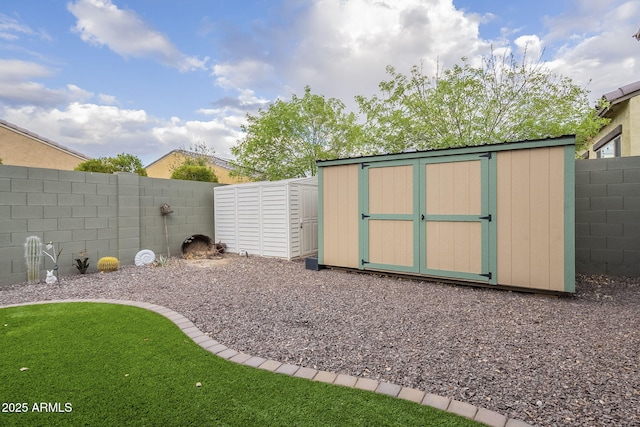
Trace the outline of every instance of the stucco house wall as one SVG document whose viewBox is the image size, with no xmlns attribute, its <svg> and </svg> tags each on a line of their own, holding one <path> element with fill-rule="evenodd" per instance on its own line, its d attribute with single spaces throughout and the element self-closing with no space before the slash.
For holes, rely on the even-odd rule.
<svg viewBox="0 0 640 427">
<path fill-rule="evenodd" d="M 147 166 L 146 167 L 148 177 L 157 178 L 170 178 L 174 169 L 182 164 L 186 158 L 186 151 L 182 150 L 173 150 L 167 154 Z M 232 184 L 244 182 L 249 182 L 248 178 L 240 176 L 230 176 L 231 168 L 225 160 L 209 155 L 210 159 L 209 164 L 211 169 L 217 177 L 220 184 Z"/>
<path fill-rule="evenodd" d="M 91 158 L 62 146 L 33 133 L 0 119 L 0 157 L 4 165 L 20 166 L 53 169 L 64 170 L 72 170 L 79 164 Z"/>
<path fill-rule="evenodd" d="M 596 150 L 601 142 L 614 135 L 619 133 L 621 139 L 620 144 L 620 157 L 636 156 L 640 155 L 640 81 L 622 87 L 603 96 L 610 104 L 609 108 L 601 112 L 602 116 L 612 120 L 607 126 L 603 127 L 596 137 L 591 142 L 588 154 L 589 159 L 597 158 Z"/>
</svg>

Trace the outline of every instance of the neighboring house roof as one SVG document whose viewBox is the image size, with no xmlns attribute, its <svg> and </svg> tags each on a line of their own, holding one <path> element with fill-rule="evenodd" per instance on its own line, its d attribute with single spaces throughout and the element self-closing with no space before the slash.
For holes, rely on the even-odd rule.
<svg viewBox="0 0 640 427">
<path fill-rule="evenodd" d="M 613 106 L 636 96 L 640 94 L 640 81 L 636 81 L 636 82 L 623 86 L 613 91 L 606 93 L 601 97 L 610 104 L 609 108 L 602 109 L 599 113 L 602 117 Z"/>
<path fill-rule="evenodd" d="M 21 134 L 26 137 L 30 138 L 37 141 L 41 143 L 52 147 L 73 156 L 77 157 L 83 161 L 89 160 L 92 158 L 83 154 L 63 146 L 52 141 L 48 139 L 26 130 L 4 120 L 0 119 L 0 126 L 5 128 L 11 131 Z"/>
<path fill-rule="evenodd" d="M 232 171 L 233 167 L 230 160 L 225 159 L 212 155 L 208 155 L 209 161 L 213 165 Z M 200 154 L 181 149 L 177 149 L 171 151 L 150 164 L 146 166 L 146 169 L 150 167 L 161 160 L 173 154 L 181 154 L 185 156 L 193 157 L 197 157 L 201 156 Z"/>
</svg>

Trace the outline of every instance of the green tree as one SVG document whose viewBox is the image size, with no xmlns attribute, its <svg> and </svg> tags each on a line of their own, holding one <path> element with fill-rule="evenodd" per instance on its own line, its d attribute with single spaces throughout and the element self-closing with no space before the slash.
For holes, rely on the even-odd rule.
<svg viewBox="0 0 640 427">
<path fill-rule="evenodd" d="M 121 153 L 114 157 L 101 157 L 97 159 L 92 159 L 79 164 L 74 170 L 78 171 L 106 173 L 125 172 L 135 173 L 141 176 L 147 176 L 146 170 L 143 166 L 139 158 L 130 154 Z"/>
<path fill-rule="evenodd" d="M 196 181 L 207 182 L 218 182 L 217 178 L 211 169 L 207 166 L 203 166 L 192 164 L 183 164 L 175 169 L 172 173 L 171 179 L 175 179 Z"/>
<path fill-rule="evenodd" d="M 202 142 L 195 145 L 191 146 L 189 151 L 183 149 L 184 160 L 180 164 L 172 166 L 172 172 L 171 179 L 176 179 L 209 182 L 218 182 L 218 178 L 213 171 L 210 166 L 213 150 L 208 147 L 206 143 Z"/>
<path fill-rule="evenodd" d="M 551 73 L 542 62 L 532 63 L 527 61 L 526 54 L 520 63 L 511 56 L 497 56 L 492 52 L 488 58 L 484 58 L 481 66 L 472 66 L 467 58 L 462 58 L 462 64 L 437 73 L 435 77 L 424 76 L 422 66 L 414 66 L 409 75 L 404 75 L 391 66 L 386 67 L 391 79 L 379 84 L 381 95 L 370 98 L 357 97 L 361 112 L 366 115 L 366 130 L 372 139 L 379 142 L 379 152 L 399 152 L 407 150 L 423 150 L 537 139 L 573 134 L 577 136 L 577 151 L 583 148 L 607 121 L 597 115 L 597 109 L 589 106 L 587 89 L 575 85 L 571 79 Z"/>
<path fill-rule="evenodd" d="M 361 154 L 363 133 L 354 113 L 344 113 L 345 106 L 340 100 L 310 93 L 311 89 L 307 86 L 302 97 L 293 95 L 290 101 L 277 100 L 266 111 L 261 109 L 257 115 L 247 115 L 247 124 L 241 127 L 245 135 L 231 150 L 236 158 L 234 163 L 236 175 L 245 175 L 257 180 L 277 180 L 297 177 L 312 176 L 316 174 L 316 160 L 331 159 Z"/>
</svg>

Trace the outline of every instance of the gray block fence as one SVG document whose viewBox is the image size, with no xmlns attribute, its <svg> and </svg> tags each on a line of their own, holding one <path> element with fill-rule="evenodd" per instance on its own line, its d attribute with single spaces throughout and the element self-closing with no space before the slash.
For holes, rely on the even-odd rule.
<svg viewBox="0 0 640 427">
<path fill-rule="evenodd" d="M 159 207 L 164 203 L 169 204 L 174 212 L 166 216 L 169 239 L 169 249 L 172 256 L 180 255 L 182 241 L 193 234 L 204 234 L 214 238 L 213 188 L 218 184 L 143 177 L 128 173 L 105 174 L 0 165 L 0 285 L 25 282 L 27 278 L 23 244 L 28 236 L 37 235 L 45 243 L 50 241 L 63 250 L 58 262 L 61 279 L 68 275 L 79 274 L 72 261 L 85 249 L 90 260 L 89 272 L 95 272 L 97 260 L 104 256 L 116 256 L 122 265 L 133 264 L 136 253 L 142 249 L 150 249 L 158 255 L 167 255 L 164 220 Z M 48 257 L 43 256 L 44 263 L 41 274 L 42 281 L 53 264 Z"/>
<path fill-rule="evenodd" d="M 640 276 L 640 156 L 618 158 L 583 160 L 576 161 L 576 270 L 579 273 L 619 276 Z"/>
</svg>

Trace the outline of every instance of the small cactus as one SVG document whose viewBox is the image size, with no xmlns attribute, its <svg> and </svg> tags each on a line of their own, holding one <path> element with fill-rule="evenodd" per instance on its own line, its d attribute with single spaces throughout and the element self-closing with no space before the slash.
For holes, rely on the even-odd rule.
<svg viewBox="0 0 640 427">
<path fill-rule="evenodd" d="M 26 239 L 25 246 L 25 258 L 27 269 L 27 277 L 29 282 L 37 282 L 40 278 L 40 270 L 42 250 L 42 242 L 38 236 L 30 236 Z"/>
<path fill-rule="evenodd" d="M 99 271 L 104 272 L 110 272 L 115 271 L 119 269 L 119 260 L 114 257 L 103 257 L 98 260 L 97 267 Z"/>
</svg>

